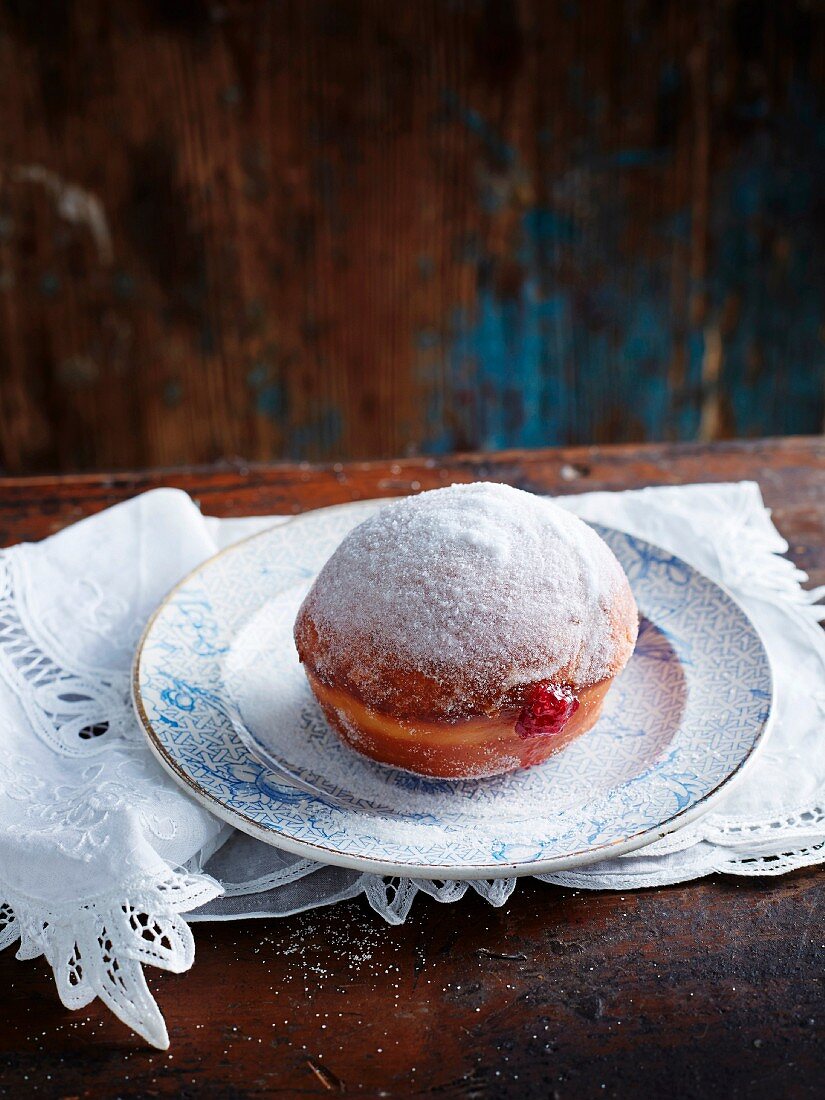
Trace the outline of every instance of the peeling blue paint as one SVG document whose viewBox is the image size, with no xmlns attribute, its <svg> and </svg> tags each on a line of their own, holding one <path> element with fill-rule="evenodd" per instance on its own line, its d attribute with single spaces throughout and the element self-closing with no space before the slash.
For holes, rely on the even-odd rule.
<svg viewBox="0 0 825 1100">
<path fill-rule="evenodd" d="M 338 409 L 328 408 L 316 416 L 293 428 L 287 433 L 286 453 L 298 459 L 312 457 L 318 454 L 329 453 L 339 444 L 343 430 L 342 416 Z"/>
<path fill-rule="evenodd" d="M 282 380 L 277 376 L 274 364 L 266 360 L 259 360 L 249 369 L 246 376 L 247 386 L 254 394 L 254 406 L 257 413 L 277 422 L 285 418 L 288 413 L 288 394 Z"/>
<path fill-rule="evenodd" d="M 253 389 L 259 389 L 267 380 L 270 376 L 272 371 L 272 365 L 263 361 L 259 361 L 253 365 L 247 373 L 246 380 L 249 387 Z"/>
<path fill-rule="evenodd" d="M 519 253 L 520 259 L 527 260 L 535 247 L 550 243 L 574 244 L 580 235 L 580 227 L 572 217 L 547 208 L 538 207 L 530 210 L 522 217 L 522 224 L 524 243 Z"/>
<path fill-rule="evenodd" d="M 696 438 L 706 402 L 714 405 L 723 429 L 740 435 L 821 432 L 825 407 L 825 351 L 823 347 L 825 250 L 815 239 L 818 197 L 825 174 L 825 123 L 808 88 L 793 87 L 787 116 L 763 127 L 764 103 L 746 103 L 739 115 L 755 127 L 727 168 L 712 180 L 706 272 L 691 276 L 692 218 L 689 208 L 667 211 L 652 229 L 662 246 L 656 255 L 640 255 L 627 245 L 628 217 L 621 180 L 640 168 L 656 173 L 670 160 L 669 149 L 636 146 L 600 154 L 584 146 L 580 152 L 575 196 L 556 189 L 558 199 L 526 209 L 507 258 L 460 245 L 479 275 L 474 306 L 452 309 L 440 328 L 417 333 L 416 348 L 421 377 L 435 380 L 428 415 L 431 433 L 424 449 L 437 453 L 456 448 L 526 446 L 592 439 Z M 477 198 L 481 209 L 492 216 L 513 199 L 504 188 L 494 194 L 482 179 Z M 721 378 L 702 379 L 709 335 L 721 348 Z M 586 95 L 584 72 L 568 71 L 568 92 L 587 110 L 596 109 Z M 660 77 L 660 94 L 676 94 L 683 76 L 675 65 L 664 65 Z M 488 144 L 497 140 L 492 128 L 464 107 L 461 119 Z M 680 264 L 683 293 L 674 299 L 674 268 Z M 509 275 L 499 283 L 496 276 L 506 258 Z"/>
<path fill-rule="evenodd" d="M 447 119 L 456 119 L 478 138 L 490 158 L 506 168 L 515 164 L 517 157 L 515 148 L 504 140 L 479 112 L 465 104 L 454 90 L 445 90 L 441 95 Z"/>
<path fill-rule="evenodd" d="M 602 155 L 595 155 L 589 158 L 587 162 L 588 167 L 597 171 L 651 167 L 668 163 L 671 158 L 670 151 L 665 149 L 645 148 L 629 148 Z"/>
<path fill-rule="evenodd" d="M 275 420 L 279 420 L 286 414 L 287 408 L 286 394 L 283 385 L 279 382 L 264 385 L 257 394 L 255 402 L 256 411 L 260 414 Z"/>
</svg>

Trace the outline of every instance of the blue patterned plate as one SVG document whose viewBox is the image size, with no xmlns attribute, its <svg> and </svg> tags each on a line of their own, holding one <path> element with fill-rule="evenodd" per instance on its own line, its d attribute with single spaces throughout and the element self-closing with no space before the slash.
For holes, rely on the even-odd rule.
<svg viewBox="0 0 825 1100">
<path fill-rule="evenodd" d="M 371 501 L 319 510 L 296 518 L 223 551 L 186 578 L 168 595 L 148 624 L 136 656 L 133 681 L 135 705 L 151 747 L 165 768 L 213 813 L 262 840 L 319 861 L 380 873 L 453 879 L 492 878 L 565 869 L 639 848 L 704 812 L 753 755 L 769 724 L 773 689 L 768 657 L 754 626 L 728 593 L 677 557 L 628 534 L 597 527 L 626 569 L 643 618 L 635 654 L 609 693 L 602 718 L 594 729 L 541 766 L 502 777 L 458 782 L 421 778 L 371 762 L 342 744 L 327 725 L 306 683 L 292 640 L 292 622 L 310 582 L 346 533 L 385 502 Z"/>
</svg>

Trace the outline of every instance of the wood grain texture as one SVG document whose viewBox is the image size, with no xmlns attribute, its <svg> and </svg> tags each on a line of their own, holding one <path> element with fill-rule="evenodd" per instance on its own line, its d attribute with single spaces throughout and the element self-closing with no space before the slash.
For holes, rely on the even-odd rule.
<svg viewBox="0 0 825 1100">
<path fill-rule="evenodd" d="M 825 394 L 822 336 L 825 270 L 819 190 L 825 167 L 825 10 L 819 0 L 738 0 L 644 3 L 633 0 L 420 0 L 396 5 L 374 0 L 114 0 L 5 0 L 0 5 L 0 468 L 9 473 L 244 460 L 360 458 L 461 449 L 649 439 L 706 439 L 822 430 Z"/>
<path fill-rule="evenodd" d="M 335 1092 L 369 1096 L 588 1100 L 592 1097 L 796 1098 L 821 1096 L 825 1041 L 822 1014 L 822 873 L 813 869 L 772 880 L 722 878 L 626 894 L 577 892 L 524 881 L 504 908 L 495 911 L 474 896 L 448 907 L 420 897 L 407 924 L 392 929 L 360 902 L 283 919 L 197 926 L 197 963 L 188 975 L 147 974 L 170 1026 L 171 1053 L 151 1052 L 97 1004 L 75 1015 L 60 1007 L 45 963 L 18 963 L 8 951 L 0 956 L 0 987 L 4 992 L 4 1025 L 0 1030 L 0 1097 L 192 1096 L 230 1100 L 268 1096 L 324 1096 Z M 287 512 L 354 499 L 402 493 L 459 480 L 491 477 L 536 490 L 557 492 L 756 477 L 797 562 L 825 582 L 825 441 L 792 439 L 716 445 L 585 448 L 330 466 L 233 467 L 145 474 L 0 480 L 0 542 L 36 538 L 142 490 L 163 484 L 184 487 L 213 515 Z"/>
<path fill-rule="evenodd" d="M 518 451 L 314 466 L 307 464 L 266 466 L 239 462 L 208 468 L 54 478 L 0 478 L 0 545 L 47 535 L 70 523 L 127 497 L 161 485 L 177 486 L 191 493 L 209 515 L 289 514 L 350 500 L 399 495 L 461 481 L 487 479 L 504 481 L 532 491 L 562 493 L 708 481 L 758 480 L 776 522 L 789 540 L 794 560 L 809 573 L 813 584 L 825 584 L 825 546 L 821 537 L 825 512 L 825 438 L 792 438 L 715 444 L 635 445 Z"/>
</svg>

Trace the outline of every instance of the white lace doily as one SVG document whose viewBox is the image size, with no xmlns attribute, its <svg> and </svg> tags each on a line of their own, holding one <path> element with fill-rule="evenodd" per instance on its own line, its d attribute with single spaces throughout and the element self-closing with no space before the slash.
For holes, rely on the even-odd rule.
<svg viewBox="0 0 825 1100">
<path fill-rule="evenodd" d="M 157 1047 L 169 1045 L 164 1022 L 146 986 L 141 967 L 147 963 L 178 972 L 192 966 L 194 950 L 189 922 L 283 915 L 362 894 L 389 923 L 403 922 L 419 890 L 445 902 L 457 901 L 470 887 L 496 906 L 507 901 L 516 880 L 458 884 L 395 880 L 324 866 L 279 851 L 223 826 L 162 774 L 144 746 L 127 692 L 132 652 L 145 620 L 163 595 L 180 577 L 216 550 L 278 519 L 223 521 L 202 517 L 189 498 L 174 490 L 157 490 L 91 518 L 39 544 L 19 546 L 0 554 L 0 778 L 0 947 L 19 941 L 18 958 L 45 956 L 54 969 L 59 995 L 68 1008 L 80 1008 L 99 995 L 121 1019 Z M 776 874 L 825 859 L 825 635 L 817 624 L 816 594 L 802 591 L 803 575 L 779 555 L 788 549 L 770 521 L 756 485 L 744 483 L 592 494 L 562 501 L 582 516 L 633 532 L 678 554 L 729 588 L 745 606 L 766 640 L 777 679 L 777 719 L 770 740 L 745 782 L 700 821 L 633 855 L 544 879 L 580 887 L 623 889 L 682 881 L 717 871 L 743 875 Z"/>
</svg>

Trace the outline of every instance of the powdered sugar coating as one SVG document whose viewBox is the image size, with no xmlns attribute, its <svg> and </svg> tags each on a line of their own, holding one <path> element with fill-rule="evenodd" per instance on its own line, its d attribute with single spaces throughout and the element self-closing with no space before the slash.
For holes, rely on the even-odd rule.
<svg viewBox="0 0 825 1100">
<path fill-rule="evenodd" d="M 398 714 L 416 714 L 437 687 L 437 716 L 453 717 L 496 708 L 509 692 L 544 679 L 585 687 L 615 674 L 628 660 L 636 638 L 637 612 L 622 568 L 606 544 L 583 521 L 544 498 L 502 484 L 476 483 L 431 491 L 390 504 L 351 531 L 322 569 L 299 612 L 295 634 L 299 652 L 322 680 L 345 687 L 370 704 Z"/>
</svg>

